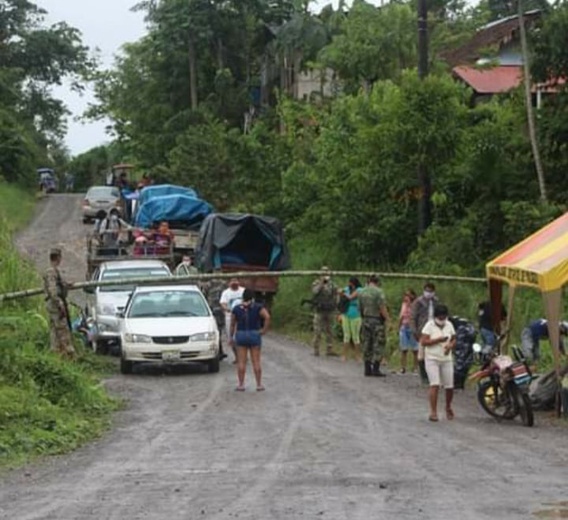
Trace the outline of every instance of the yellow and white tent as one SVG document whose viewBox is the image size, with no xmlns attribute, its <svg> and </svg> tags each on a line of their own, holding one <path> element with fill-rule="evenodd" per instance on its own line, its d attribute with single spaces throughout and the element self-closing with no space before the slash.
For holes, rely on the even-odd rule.
<svg viewBox="0 0 568 520">
<path fill-rule="evenodd" d="M 553 347 L 557 369 L 560 365 L 560 354 L 558 350 L 559 340 L 559 327 L 551 325 L 559 323 L 562 304 L 562 289 L 568 282 L 568 212 L 488 263 L 486 267 L 486 274 L 490 284 L 492 307 L 499 315 L 503 282 L 509 284 L 509 320 L 511 319 L 514 290 L 516 286 L 523 286 L 534 287 L 542 292 L 545 306 L 547 320 L 550 325 L 549 330 L 550 341 Z M 495 323 L 500 321 L 500 316 L 494 316 Z"/>
</svg>

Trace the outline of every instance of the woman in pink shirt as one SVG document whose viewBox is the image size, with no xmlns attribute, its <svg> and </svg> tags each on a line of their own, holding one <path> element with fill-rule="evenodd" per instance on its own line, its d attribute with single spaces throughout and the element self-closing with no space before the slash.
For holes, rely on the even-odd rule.
<svg viewBox="0 0 568 520">
<path fill-rule="evenodd" d="M 415 373 L 417 368 L 418 360 L 418 343 L 415 338 L 410 324 L 411 318 L 411 312 L 412 304 L 416 298 L 416 294 L 412 289 L 408 289 L 403 296 L 399 317 L 399 342 L 401 354 L 401 366 L 400 373 L 402 374 L 406 373 L 407 361 L 407 354 L 410 349 L 413 355 L 413 361 L 412 372 Z"/>
</svg>

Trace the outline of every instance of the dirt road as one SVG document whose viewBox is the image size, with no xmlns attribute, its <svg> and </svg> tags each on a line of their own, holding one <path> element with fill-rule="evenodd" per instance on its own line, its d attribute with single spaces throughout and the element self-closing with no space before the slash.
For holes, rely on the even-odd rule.
<svg viewBox="0 0 568 520">
<path fill-rule="evenodd" d="M 414 376 L 390 376 L 385 379 L 363 378 L 360 366 L 332 359 L 312 357 L 307 347 L 273 336 L 263 346 L 266 392 L 256 393 L 249 382 L 246 393 L 236 393 L 234 367 L 223 362 L 220 374 L 210 375 L 193 369 L 170 375 L 158 371 L 125 377 L 117 374 L 108 381 L 109 389 L 128 400 L 128 407 L 116 416 L 114 427 L 103 439 L 74 453 L 10 473 L 0 480 L 0 518 L 14 520 L 143 519 L 147 520 L 324 518 L 329 519 L 503 519 L 556 518 L 554 508 L 563 508 L 568 516 L 568 480 L 568 446 L 565 427 L 538 425 L 533 430 L 516 423 L 498 424 L 484 415 L 476 406 L 472 392 L 458 395 L 455 404 L 456 420 L 431 423 L 427 420 L 425 393 Z M 66 249 L 65 265 L 68 274 L 82 280 L 84 269 L 79 246 L 84 229 L 78 214 L 79 197 L 52 196 L 30 230 L 20 237 L 19 244 L 41 264 L 48 241 L 47 234 L 54 234 Z"/>
</svg>

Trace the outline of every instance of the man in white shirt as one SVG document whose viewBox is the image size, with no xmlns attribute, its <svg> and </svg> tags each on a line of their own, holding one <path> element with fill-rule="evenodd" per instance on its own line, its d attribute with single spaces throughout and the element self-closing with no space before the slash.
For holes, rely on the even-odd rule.
<svg viewBox="0 0 568 520">
<path fill-rule="evenodd" d="M 238 278 L 232 278 L 229 282 L 229 287 L 222 292 L 220 299 L 220 304 L 225 314 L 225 329 L 229 343 L 230 341 L 230 336 L 231 312 L 234 306 L 241 302 L 244 290 L 244 287 L 240 286 Z M 235 361 L 236 359 L 236 353 L 235 355 Z"/>
</svg>

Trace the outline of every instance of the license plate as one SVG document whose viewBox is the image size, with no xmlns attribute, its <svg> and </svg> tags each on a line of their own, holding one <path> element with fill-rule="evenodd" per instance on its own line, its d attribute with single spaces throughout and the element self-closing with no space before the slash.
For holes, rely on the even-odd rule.
<svg viewBox="0 0 568 520">
<path fill-rule="evenodd" d="M 181 360 L 180 359 L 180 351 L 178 350 L 171 350 L 169 351 L 165 351 L 162 353 L 162 357 L 163 361 L 169 362 L 173 362 Z"/>
</svg>

